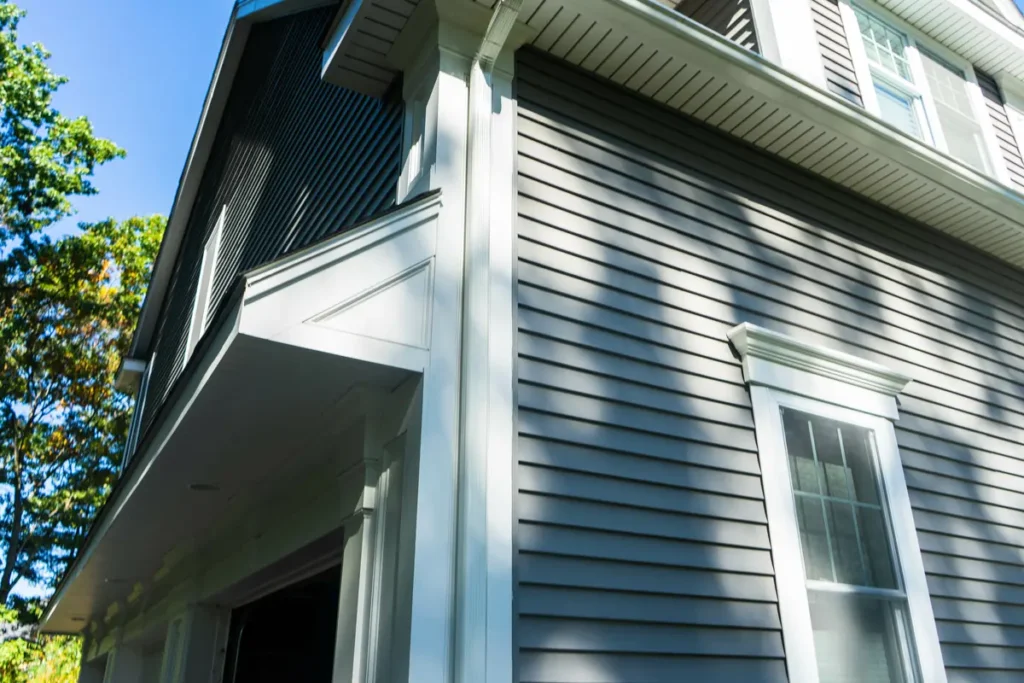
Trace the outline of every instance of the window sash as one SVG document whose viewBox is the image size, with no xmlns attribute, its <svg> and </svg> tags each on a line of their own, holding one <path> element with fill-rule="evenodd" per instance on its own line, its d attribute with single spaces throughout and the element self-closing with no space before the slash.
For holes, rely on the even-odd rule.
<svg viewBox="0 0 1024 683">
<path fill-rule="evenodd" d="M 855 402 L 844 408 L 833 403 L 834 397 L 811 398 L 760 385 L 750 385 L 766 503 L 787 660 L 791 680 L 820 683 L 810 612 L 810 591 L 857 594 L 901 601 L 905 606 L 909 628 L 905 645 L 910 651 L 904 661 L 916 662 L 918 671 L 911 673 L 911 681 L 926 683 L 945 683 L 946 678 L 919 546 L 892 422 L 884 417 L 858 411 Z M 836 583 L 808 581 L 804 564 L 796 502 L 782 420 L 781 408 L 788 408 L 867 428 L 874 432 L 882 497 L 889 511 L 895 564 L 902 581 L 902 590 L 890 590 Z"/>
</svg>

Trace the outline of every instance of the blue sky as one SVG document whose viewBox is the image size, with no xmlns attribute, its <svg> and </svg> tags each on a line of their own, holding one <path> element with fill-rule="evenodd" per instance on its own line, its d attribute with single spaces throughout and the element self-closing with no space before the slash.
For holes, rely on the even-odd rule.
<svg viewBox="0 0 1024 683">
<path fill-rule="evenodd" d="M 21 26 L 21 40 L 42 42 L 53 54 L 51 67 L 71 80 L 57 95 L 56 104 L 66 115 L 89 115 L 98 134 L 109 137 L 126 149 L 128 157 L 104 166 L 96 173 L 97 196 L 76 200 L 77 215 L 62 223 L 61 230 L 71 229 L 80 221 L 95 221 L 111 216 L 122 219 L 135 214 L 168 213 L 215 62 L 233 0 L 93 0 L 16 0 L 29 13 Z M 1024 0 L 1014 0 L 1022 8 Z"/>
<path fill-rule="evenodd" d="M 93 0 L 15 0 L 28 14 L 19 28 L 22 42 L 42 42 L 52 54 L 51 69 L 71 79 L 56 95 L 56 107 L 68 116 L 88 115 L 98 134 L 113 140 L 127 150 L 127 157 L 100 168 L 94 178 L 100 194 L 75 201 L 79 213 L 59 227 L 61 231 L 73 228 L 80 221 L 95 221 L 111 216 L 122 219 L 135 214 L 168 213 L 215 63 L 233 0 Z"/>
</svg>

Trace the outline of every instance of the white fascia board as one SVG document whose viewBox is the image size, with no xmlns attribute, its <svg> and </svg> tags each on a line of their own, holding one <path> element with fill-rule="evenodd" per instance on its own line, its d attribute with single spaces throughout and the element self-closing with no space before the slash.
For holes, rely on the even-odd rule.
<svg viewBox="0 0 1024 683">
<path fill-rule="evenodd" d="M 677 12 L 655 0 L 571 0 L 574 11 L 604 19 L 636 36 L 642 36 L 652 44 L 678 43 L 680 55 L 702 53 L 709 66 L 725 77 L 754 90 L 771 101 L 782 103 L 793 112 L 825 129 L 839 133 L 882 157 L 888 159 L 998 214 L 1009 223 L 1019 225 L 1024 241 L 1024 197 L 986 175 L 982 174 L 928 145 L 899 132 L 860 108 L 822 90 L 758 55 L 739 47 L 725 37 L 690 20 L 683 20 Z"/>
<path fill-rule="evenodd" d="M 236 16 L 238 20 L 245 19 L 256 21 L 264 21 L 322 6 L 336 4 L 336 0 L 239 0 L 236 6 Z"/>
<path fill-rule="evenodd" d="M 160 315 L 187 225 L 232 85 L 240 63 L 251 25 L 250 21 L 240 21 L 237 14 L 233 13 L 226 30 L 221 49 L 199 120 L 181 176 L 161 246 L 153 266 L 151 278 L 131 344 L 129 357 L 148 357 Z"/>
</svg>

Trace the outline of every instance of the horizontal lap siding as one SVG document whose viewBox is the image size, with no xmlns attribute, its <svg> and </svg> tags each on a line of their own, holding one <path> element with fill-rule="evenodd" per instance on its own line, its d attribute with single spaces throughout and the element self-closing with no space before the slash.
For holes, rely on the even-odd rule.
<svg viewBox="0 0 1024 683">
<path fill-rule="evenodd" d="M 957 681 L 1000 681 L 1024 674 L 1024 421 L 1024 286 L 1018 272 L 986 256 L 537 53 L 523 52 L 519 59 L 518 343 L 518 668 L 520 681 L 667 681 L 695 675 L 718 681 L 786 679 L 749 398 L 725 332 L 745 320 L 883 363 L 915 378 L 902 399 L 897 432 L 950 677 Z"/>
<path fill-rule="evenodd" d="M 255 26 L 250 34 L 193 209 L 157 334 L 156 359 L 144 424 L 149 425 L 185 364 L 185 347 L 204 241 L 217 222 L 222 207 L 227 207 L 208 319 L 212 319 L 238 274 L 345 228 L 394 204 L 400 151 L 401 105 L 394 97 L 383 102 L 323 82 L 320 78 L 320 40 L 334 10 L 323 8 Z"/>
<path fill-rule="evenodd" d="M 811 0 L 811 8 L 820 52 L 824 66 L 827 86 L 831 92 L 859 106 L 864 106 L 848 41 L 840 13 L 839 0 Z M 856 35 L 852 39 L 860 39 Z"/>
<path fill-rule="evenodd" d="M 1006 110 L 1005 105 L 998 83 L 989 75 L 976 69 L 975 73 L 987 107 L 989 116 L 999 145 L 999 150 L 1013 184 L 1018 191 L 1024 191 L 1024 161 Z M 994 161 L 999 164 L 999 159 Z"/>
<path fill-rule="evenodd" d="M 733 41 L 745 48 L 754 52 L 760 52 L 754 25 L 753 12 L 749 0 L 657 0 L 662 4 L 671 7 L 686 16 Z"/>
</svg>

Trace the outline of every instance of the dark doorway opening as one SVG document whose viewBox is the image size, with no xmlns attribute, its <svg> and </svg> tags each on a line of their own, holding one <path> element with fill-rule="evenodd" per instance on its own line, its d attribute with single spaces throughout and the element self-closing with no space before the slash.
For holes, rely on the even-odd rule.
<svg viewBox="0 0 1024 683">
<path fill-rule="evenodd" d="M 341 567 L 337 566 L 320 574 L 266 596 L 232 611 L 224 683 L 280 683 L 284 681 L 308 683 L 331 683 L 336 633 Z"/>
</svg>

